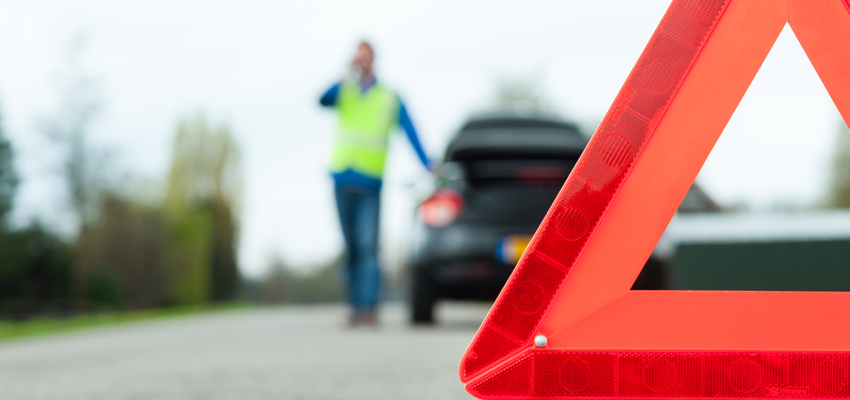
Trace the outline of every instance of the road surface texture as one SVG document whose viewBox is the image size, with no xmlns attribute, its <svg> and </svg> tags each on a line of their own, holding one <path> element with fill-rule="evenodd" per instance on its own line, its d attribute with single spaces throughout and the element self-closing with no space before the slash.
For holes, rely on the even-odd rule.
<svg viewBox="0 0 850 400">
<path fill-rule="evenodd" d="M 487 304 L 460 304 L 440 305 L 438 315 L 443 321 L 434 328 L 415 328 L 407 326 L 403 306 L 393 305 L 384 307 L 381 326 L 376 329 L 346 329 L 342 323 L 346 311 L 340 306 L 277 307 L 230 311 L 143 322 L 5 342 L 0 345 L 0 400 L 66 399 L 105 400 L 136 399 L 240 399 L 371 399 L 470 399 L 458 379 L 456 370 L 461 356 L 487 311 Z"/>
</svg>

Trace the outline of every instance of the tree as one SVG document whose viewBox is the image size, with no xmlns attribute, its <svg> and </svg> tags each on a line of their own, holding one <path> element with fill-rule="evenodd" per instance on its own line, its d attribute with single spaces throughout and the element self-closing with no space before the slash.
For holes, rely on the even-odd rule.
<svg viewBox="0 0 850 400">
<path fill-rule="evenodd" d="M 48 311 L 74 312 L 79 311 L 80 305 L 70 301 L 72 274 L 72 249 L 60 238 L 34 221 L 29 227 L 9 232 L 4 232 L 0 237 L 0 316 L 25 317 Z"/>
<path fill-rule="evenodd" d="M 90 296 L 93 287 L 107 287 L 107 280 L 101 276 L 102 271 L 95 270 L 96 266 L 88 263 L 80 249 L 91 240 L 88 236 L 99 215 L 103 196 L 111 191 L 109 160 L 107 151 L 93 144 L 90 137 L 92 125 L 101 108 L 101 97 L 98 82 L 94 77 L 85 72 L 82 63 L 86 42 L 84 36 L 76 36 L 70 43 L 66 57 L 66 64 L 57 76 L 56 85 L 58 100 L 55 109 L 40 119 L 40 129 L 52 143 L 55 150 L 59 152 L 57 171 L 65 186 L 67 204 L 73 216 L 76 232 L 75 242 L 72 246 L 75 252 L 73 267 L 73 296 Z"/>
<path fill-rule="evenodd" d="M 100 306 L 106 305 L 118 308 L 140 309 L 157 307 L 165 304 L 162 272 L 167 246 L 167 234 L 161 209 L 144 203 L 136 204 L 115 194 L 104 195 L 97 219 L 88 229 L 85 235 L 78 240 L 76 248 L 78 261 L 86 267 L 86 284 L 85 297 L 91 302 Z"/>
<path fill-rule="evenodd" d="M 183 283 L 180 289 L 173 293 L 180 295 L 193 293 L 191 301 L 199 300 L 200 293 L 207 292 L 210 300 L 219 301 L 230 299 L 235 295 L 239 280 L 236 258 L 236 242 L 238 235 L 238 220 L 242 183 L 240 151 L 228 127 L 223 125 L 216 127 L 211 126 L 202 114 L 190 119 L 184 120 L 179 124 L 174 143 L 171 169 L 169 174 L 166 198 L 166 209 L 171 221 L 174 241 L 181 244 L 173 256 L 183 262 L 174 263 L 172 272 L 182 276 L 174 281 Z"/>
<path fill-rule="evenodd" d="M 838 134 L 836 139 L 835 152 L 833 156 L 831 180 L 830 185 L 828 202 L 828 206 L 834 208 L 846 208 L 850 207 L 850 131 L 844 121 L 840 120 L 838 127 Z"/>
<path fill-rule="evenodd" d="M 80 65 L 86 42 L 78 37 L 71 45 L 68 52 L 67 65 L 57 78 L 57 88 L 59 100 L 56 110 L 41 120 L 41 129 L 56 146 L 61 153 L 59 172 L 66 186 L 68 202 L 74 214 L 81 232 L 95 220 L 99 206 L 100 196 L 107 186 L 108 179 L 107 172 L 108 152 L 93 145 L 89 138 L 91 126 L 101 107 L 101 97 L 96 79 L 86 73 Z"/>
<path fill-rule="evenodd" d="M 2 114 L 0 114 L 0 228 L 5 231 L 8 226 L 7 217 L 13 206 L 13 203 L 19 182 L 19 178 L 14 165 L 14 153 L 11 144 L 7 139 L 3 124 Z"/>
<path fill-rule="evenodd" d="M 202 113 L 193 118 L 181 121 L 174 140 L 172 162 L 168 180 L 168 188 L 166 198 L 167 206 L 174 210 L 197 206 L 214 201 L 220 201 L 234 211 L 238 209 L 241 198 L 242 183 L 240 150 L 233 138 L 229 128 L 225 126 L 211 127 Z"/>
</svg>

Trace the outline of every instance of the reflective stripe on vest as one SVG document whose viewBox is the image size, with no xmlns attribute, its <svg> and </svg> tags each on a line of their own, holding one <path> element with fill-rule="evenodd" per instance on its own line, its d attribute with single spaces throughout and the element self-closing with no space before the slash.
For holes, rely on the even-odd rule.
<svg viewBox="0 0 850 400">
<path fill-rule="evenodd" d="M 339 122 L 331 162 L 331 172 L 342 172 L 349 169 L 362 174 L 379 179 L 382 177 L 386 158 L 389 133 L 397 124 L 399 106 L 396 95 L 378 83 L 361 95 L 358 83 L 345 83 L 341 85 L 337 100 L 337 107 L 339 115 Z"/>
</svg>

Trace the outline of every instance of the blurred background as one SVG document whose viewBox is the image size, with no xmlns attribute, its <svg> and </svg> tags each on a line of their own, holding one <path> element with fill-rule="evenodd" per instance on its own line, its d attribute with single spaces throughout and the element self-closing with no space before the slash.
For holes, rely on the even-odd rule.
<svg viewBox="0 0 850 400">
<path fill-rule="evenodd" d="M 0 305 L 0 317 L 10 320 L 248 301 L 252 303 L 330 303 L 340 299 L 338 271 L 343 249 L 327 168 L 336 115 L 318 106 L 319 95 L 344 76 L 357 44 L 365 38 L 375 46 L 377 79 L 395 89 L 405 101 L 428 155 L 440 161 L 452 137 L 471 116 L 496 112 L 539 114 L 573 123 L 587 139 L 595 130 L 669 5 L 668 0 L 597 2 L 387 1 L 383 0 L 294 2 L 163 0 L 130 3 L 100 0 L 52 1 L 0 0 Z M 824 253 L 810 242 L 829 242 L 831 258 L 816 263 L 846 266 L 850 221 L 839 208 L 850 207 L 850 134 L 790 28 L 785 28 L 696 180 L 716 216 L 677 217 L 656 252 L 667 264 L 667 287 L 772 288 L 733 275 L 714 281 L 691 270 L 721 245 L 730 248 L 726 256 L 743 261 L 771 251 L 770 242 L 801 242 L 798 254 Z M 421 167 L 403 135 L 393 136 L 382 196 L 380 252 L 387 279 L 386 300 L 406 297 L 405 266 L 409 263 L 417 205 L 434 190 L 433 177 Z M 741 249 L 741 242 L 763 247 Z"/>
<path fill-rule="evenodd" d="M 22 265 L 4 273 L 5 299 L 50 298 L 84 299 L 132 308 L 234 299 L 240 282 L 313 274 L 337 262 L 342 248 L 326 166 L 336 117 L 316 105 L 317 96 L 343 75 L 358 40 L 368 39 L 376 46 L 376 75 L 404 97 L 429 156 L 440 158 L 451 136 L 470 115 L 492 106 L 505 86 L 522 85 L 545 100 L 551 111 L 580 125 L 589 134 L 600 121 L 669 3 L 663 0 L 610 5 L 574 2 L 491 3 L 487 2 L 321 2 L 271 5 L 264 2 L 149 2 L 128 5 L 95 0 L 68 2 L 0 2 L 0 108 L 4 138 L 2 195 L 7 241 L 38 242 L 43 261 L 35 261 L 32 251 L 7 257 Z M 843 123 L 791 30 L 786 27 L 696 181 L 723 209 L 758 213 L 795 211 L 844 205 L 833 193 L 832 173 Z M 427 177 L 401 134 L 394 137 L 385 184 L 380 246 L 388 272 L 404 264 L 413 212 Z M 46 272 L 26 272 L 37 262 Z"/>
</svg>

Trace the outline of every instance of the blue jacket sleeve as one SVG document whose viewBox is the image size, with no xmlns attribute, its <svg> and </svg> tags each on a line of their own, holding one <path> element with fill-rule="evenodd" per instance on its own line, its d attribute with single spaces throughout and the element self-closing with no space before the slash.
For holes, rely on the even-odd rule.
<svg viewBox="0 0 850 400">
<path fill-rule="evenodd" d="M 399 124 L 406 134 L 420 160 L 427 170 L 429 167 L 429 161 L 423 149 L 409 115 L 403 102 L 399 101 Z"/>
<path fill-rule="evenodd" d="M 332 107 L 336 105 L 337 97 L 339 90 L 340 83 L 337 83 L 328 89 L 322 96 L 319 101 L 320 105 L 326 107 Z"/>
</svg>

